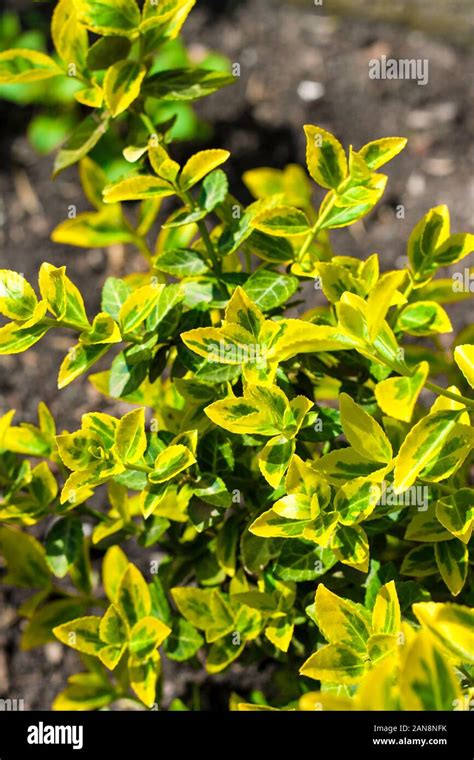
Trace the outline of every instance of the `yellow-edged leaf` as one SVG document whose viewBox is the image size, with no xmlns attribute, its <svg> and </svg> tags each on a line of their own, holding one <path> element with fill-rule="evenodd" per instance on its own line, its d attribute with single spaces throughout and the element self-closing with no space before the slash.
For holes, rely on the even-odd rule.
<svg viewBox="0 0 474 760">
<path fill-rule="evenodd" d="M 458 661 L 474 664 L 474 610 L 466 606 L 449 603 L 442 604 L 433 602 L 418 602 L 413 605 L 413 611 L 422 627 L 431 634 L 438 646 L 440 646 Z"/>
<path fill-rule="evenodd" d="M 213 170 L 227 161 L 230 156 L 229 150 L 212 149 L 198 152 L 189 159 L 183 168 L 179 180 L 180 186 L 183 191 L 187 191 Z"/>
<path fill-rule="evenodd" d="M 401 493 L 411 486 L 426 466 L 433 462 L 436 464 L 436 460 L 442 450 L 459 428 L 466 427 L 458 425 L 458 419 L 461 413 L 454 411 L 441 411 L 424 417 L 412 428 L 401 447 L 398 455 L 394 473 L 394 493 Z"/>
<path fill-rule="evenodd" d="M 397 657 L 385 657 L 367 672 L 362 678 L 357 691 L 356 700 L 357 709 L 364 710 L 396 710 L 398 706 L 397 673 Z"/>
<path fill-rule="evenodd" d="M 172 596 L 180 613 L 192 624 L 201 630 L 205 630 L 214 624 L 215 620 L 212 606 L 213 590 L 190 587 L 176 587 L 171 590 Z"/>
<path fill-rule="evenodd" d="M 370 549 L 367 535 L 363 528 L 359 525 L 351 525 L 349 526 L 339 525 L 337 530 L 331 538 L 330 547 L 341 562 L 363 572 L 367 572 L 369 564 L 369 553 Z"/>
<path fill-rule="evenodd" d="M 8 573 L 2 577 L 3 585 L 13 585 L 21 587 L 38 588 L 46 588 L 50 585 L 51 573 L 46 561 L 45 550 L 36 538 L 20 530 L 6 527 L 0 527 L 0 552 L 7 564 Z"/>
<path fill-rule="evenodd" d="M 116 605 L 124 617 L 131 628 L 140 620 L 150 614 L 151 608 L 151 601 L 150 592 L 143 576 L 137 568 L 133 565 L 129 564 L 120 581 L 116 597 Z"/>
<path fill-rule="evenodd" d="M 279 613 L 273 617 L 265 630 L 265 637 L 272 643 L 282 652 L 287 652 L 289 648 L 293 635 L 294 629 L 294 623 L 291 617 L 284 613 Z"/>
<path fill-rule="evenodd" d="M 454 538 L 453 540 L 440 542 L 436 543 L 434 549 L 436 562 L 441 576 L 443 580 L 453 596 L 457 596 L 463 588 L 467 578 L 469 557 L 469 552 L 467 546 L 462 542 Z"/>
<path fill-rule="evenodd" d="M 266 480 L 273 488 L 277 488 L 283 479 L 295 450 L 295 444 L 294 440 L 289 440 L 286 436 L 280 435 L 269 440 L 263 449 L 259 457 L 259 467 L 262 474 Z"/>
<path fill-rule="evenodd" d="M 310 657 L 306 661 L 300 669 L 300 674 L 306 677 L 326 682 L 330 682 L 340 684 L 348 684 L 357 683 L 366 670 L 366 665 L 360 653 L 353 650 L 351 648 L 338 643 L 325 645 Z"/>
<path fill-rule="evenodd" d="M 56 267 L 46 262 L 41 265 L 39 276 L 39 284 L 41 295 L 54 315 L 58 318 L 73 324 L 79 329 L 86 330 L 91 328 L 87 316 L 83 299 L 79 290 L 66 274 L 66 267 Z"/>
<path fill-rule="evenodd" d="M 173 478 L 181 472 L 191 466 L 196 462 L 196 458 L 188 447 L 180 444 L 170 446 L 158 455 L 155 461 L 153 472 L 149 474 L 149 479 L 151 483 L 163 483 Z"/>
<path fill-rule="evenodd" d="M 116 601 L 121 579 L 128 567 L 128 560 L 122 549 L 118 546 L 113 546 L 106 551 L 102 566 L 102 580 L 104 589 L 111 603 Z"/>
<path fill-rule="evenodd" d="M 375 394 L 377 402 L 382 411 L 389 416 L 405 422 L 410 422 L 419 395 L 426 381 L 429 371 L 429 363 L 424 361 L 417 365 L 410 376 L 401 376 L 389 378 L 378 383 L 375 388 Z"/>
<path fill-rule="evenodd" d="M 287 206 L 280 206 L 275 208 L 269 209 L 256 216 L 252 221 L 252 226 L 261 232 L 274 236 L 283 238 L 306 234 L 310 231 L 310 224 L 308 218 L 304 212 L 298 208 Z"/>
<path fill-rule="evenodd" d="M 417 301 L 404 307 L 397 320 L 396 329 L 405 332 L 410 335 L 417 336 L 426 336 L 434 334 L 452 332 L 452 325 L 448 315 L 441 305 L 433 301 Z"/>
<path fill-rule="evenodd" d="M 76 0 L 76 7 L 79 20 L 91 31 L 97 34 L 123 36 L 132 38 L 138 35 L 138 28 L 141 18 L 140 10 L 135 0 Z"/>
<path fill-rule="evenodd" d="M 315 471 L 323 475 L 330 485 L 341 486 L 355 478 L 364 477 L 376 483 L 382 481 L 384 476 L 389 469 L 390 465 L 386 465 L 382 466 L 378 463 L 360 454 L 353 447 L 347 447 L 342 449 L 337 449 L 325 455 L 314 462 L 313 467 Z"/>
<path fill-rule="evenodd" d="M 420 631 L 411 644 L 400 677 L 400 694 L 402 709 L 407 710 L 452 710 L 460 696 L 460 689 L 453 670 L 448 660 L 434 644 L 432 639 L 428 633 Z"/>
<path fill-rule="evenodd" d="M 126 110 L 140 94 L 140 87 L 146 73 L 146 68 L 137 62 L 129 60 L 122 60 L 112 65 L 107 71 L 104 82 L 104 95 L 106 103 L 114 118 Z"/>
<path fill-rule="evenodd" d="M 436 503 L 436 516 L 440 523 L 452 534 L 465 543 L 469 543 L 474 525 L 474 491 L 470 488 L 464 488 L 449 494 L 443 495 L 441 499 Z"/>
<path fill-rule="evenodd" d="M 347 440 L 356 451 L 364 457 L 380 462 L 389 463 L 392 458 L 392 448 L 390 442 L 382 428 L 371 416 L 355 403 L 349 395 L 342 393 L 340 397 L 340 409 L 342 426 Z"/>
<path fill-rule="evenodd" d="M 339 141 L 331 134 L 322 128 L 310 125 L 304 127 L 307 141 L 306 158 L 309 173 L 318 184 L 327 189 L 336 189 L 346 177 L 348 172 L 347 159 L 343 148 Z"/>
<path fill-rule="evenodd" d="M 400 630 L 401 620 L 400 606 L 394 580 L 381 587 L 377 595 L 372 616 L 372 629 L 374 633 L 389 634 L 398 634 Z"/>
<path fill-rule="evenodd" d="M 448 239 L 450 230 L 450 218 L 447 206 L 442 205 L 432 209 L 420 220 L 411 233 L 408 243 L 408 255 L 414 276 L 416 281 L 423 284 L 430 279 L 437 267 L 433 262 L 435 251 Z"/>
<path fill-rule="evenodd" d="M 124 335 L 135 331 L 142 324 L 157 305 L 160 295 L 164 287 L 163 285 L 146 285 L 134 291 L 126 300 L 121 307 L 119 313 L 119 322 L 121 331 Z"/>
<path fill-rule="evenodd" d="M 99 633 L 101 640 L 108 645 L 121 645 L 127 641 L 129 636 L 129 629 L 126 621 L 116 606 L 112 603 L 106 611 L 100 622 Z"/>
<path fill-rule="evenodd" d="M 133 410 L 121 418 L 117 427 L 116 438 L 116 447 L 118 456 L 125 462 L 132 464 L 140 459 L 143 455 L 147 446 L 147 441 L 145 431 L 145 410 L 143 407 L 138 409 Z"/>
<path fill-rule="evenodd" d="M 319 627 L 325 638 L 331 643 L 339 643 L 361 652 L 365 652 L 370 631 L 370 619 L 365 609 L 360 605 L 336 595 L 320 583 L 316 591 L 315 604 L 316 616 Z"/>
<path fill-rule="evenodd" d="M 129 648 L 134 657 L 141 660 L 148 659 L 153 653 L 171 633 L 171 629 L 161 621 L 154 617 L 147 616 L 139 620 L 131 630 Z"/>
<path fill-rule="evenodd" d="M 82 25 L 78 23 L 76 6 L 74 0 L 59 0 L 53 14 L 51 26 L 51 33 L 55 49 L 65 65 L 76 64 L 81 71 L 85 67 L 88 48 L 88 37 L 87 32 Z"/>
<path fill-rule="evenodd" d="M 11 270 L 0 270 L 0 314 L 16 321 L 29 321 L 33 315 L 38 304 L 38 300 L 33 289 L 23 275 Z"/>
<path fill-rule="evenodd" d="M 137 659 L 132 656 L 129 657 L 128 666 L 128 672 L 131 687 L 140 700 L 144 703 L 146 707 L 151 707 L 155 704 L 156 690 L 156 686 L 160 670 L 161 660 L 158 652 L 154 652 L 152 656 L 145 660 Z"/>
<path fill-rule="evenodd" d="M 0 53 L 0 84 L 9 84 L 30 83 L 65 74 L 51 57 L 41 52 L 28 49 L 11 49 Z"/>
<path fill-rule="evenodd" d="M 407 143 L 407 139 L 399 137 L 386 137 L 368 143 L 360 149 L 359 154 L 364 160 L 367 165 L 371 170 L 375 170 L 386 163 L 391 160 L 403 150 Z"/>
<path fill-rule="evenodd" d="M 393 271 L 385 274 L 384 273 L 370 293 L 367 302 L 368 305 L 367 312 L 369 331 L 369 337 L 372 342 L 375 339 L 380 329 L 390 307 L 399 304 L 403 301 L 403 296 L 398 290 L 406 276 L 404 271 Z"/>
<path fill-rule="evenodd" d="M 99 632 L 101 618 L 97 616 L 88 616 L 73 620 L 69 622 L 53 628 L 54 635 L 64 644 L 85 654 L 98 656 L 99 651 L 103 648 L 104 644 L 100 639 Z"/>
<path fill-rule="evenodd" d="M 474 388 L 474 345 L 466 344 L 462 345 L 458 345 L 454 351 L 454 358 L 460 370 L 471 387 Z"/>
<path fill-rule="evenodd" d="M 249 531 L 254 535 L 263 538 L 302 538 L 306 527 L 311 524 L 310 518 L 302 519 L 289 519 L 279 514 L 275 510 L 271 509 L 261 514 L 249 527 Z"/>
<path fill-rule="evenodd" d="M 70 349 L 61 365 L 58 376 L 58 388 L 61 389 L 67 386 L 75 379 L 83 374 L 99 360 L 110 348 L 110 344 L 86 345 L 79 343 Z"/>
<path fill-rule="evenodd" d="M 105 203 L 111 203 L 135 200 L 146 200 L 150 198 L 162 198 L 176 194 L 173 187 L 167 182 L 159 177 L 143 175 L 125 179 L 109 185 L 105 187 L 103 196 Z"/>
</svg>

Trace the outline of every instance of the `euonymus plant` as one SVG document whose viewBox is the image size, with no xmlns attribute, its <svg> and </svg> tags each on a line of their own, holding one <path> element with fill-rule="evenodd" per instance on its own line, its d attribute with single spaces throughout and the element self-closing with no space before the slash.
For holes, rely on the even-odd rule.
<svg viewBox="0 0 474 760">
<path fill-rule="evenodd" d="M 35 147 L 45 153 L 54 148 L 70 133 L 69 139 L 58 154 L 55 167 L 57 173 L 87 154 L 100 141 L 100 163 L 111 171 L 120 172 L 123 162 L 121 155 L 124 133 L 137 146 L 147 142 L 151 122 L 169 139 L 189 139 L 207 133 L 207 126 L 193 113 L 192 102 L 233 82 L 235 78 L 229 74 L 230 64 L 224 57 L 211 53 L 204 54 L 198 66 L 194 66 L 179 34 L 195 0 L 146 1 L 141 13 L 135 2 L 77 2 L 73 0 L 59 0 L 52 15 L 51 32 L 54 49 L 53 55 L 47 54 L 47 45 L 40 27 L 22 32 L 18 15 L 6 11 L 0 19 L 0 60 L 0 97 L 20 104 L 35 103 L 43 109 L 32 120 L 28 133 Z"/>
<path fill-rule="evenodd" d="M 79 652 L 83 666 L 53 703 L 56 709 L 97 709 L 128 697 L 148 707 L 169 707 L 162 699 L 161 658 L 174 661 L 166 668 L 205 669 L 211 678 L 238 661 L 244 668 L 265 661 L 273 674 L 270 693 L 232 693 L 230 709 L 469 709 L 474 686 L 473 596 L 469 552 L 474 515 L 474 492 L 468 479 L 473 447 L 474 332 L 469 325 L 450 344 L 438 337 L 453 331 L 445 306 L 471 296 L 438 273 L 474 251 L 474 235 L 452 231 L 447 207 L 432 208 L 416 225 L 407 243 L 408 268 L 381 272 L 377 253 L 362 260 L 332 251 L 330 230 L 351 226 L 370 212 L 383 195 L 387 178 L 379 169 L 405 147 L 406 139 L 388 136 L 347 152 L 334 136 L 318 126 L 306 126 L 306 170 L 297 165 L 249 170 L 242 179 L 255 200 L 247 207 L 231 194 L 224 168 L 230 154 L 225 149 L 200 150 L 181 166 L 172 156 L 167 130 L 153 120 L 150 101 L 200 97 L 228 83 L 229 77 L 198 69 L 153 73 L 153 57 L 162 40 L 177 34 L 193 2 L 167 0 L 138 4 L 133 0 L 60 0 L 53 15 L 53 37 L 59 59 L 20 49 L 0 54 L 1 80 L 11 82 L 59 76 L 73 62 L 84 86 L 79 100 L 94 110 L 57 157 L 55 172 L 79 160 L 79 177 L 92 209 L 60 223 L 51 235 L 56 242 L 88 248 L 130 243 L 144 255 L 144 271 L 103 282 L 101 312 L 88 314 L 81 294 L 63 267 L 42 263 L 36 284 L 10 269 L 0 270 L 0 354 L 18 354 L 38 343 L 50 331 L 67 328 L 72 344 L 58 371 L 59 390 L 86 373 L 94 388 L 127 412 L 121 416 L 92 411 L 84 415 L 79 430 L 59 431 L 46 405 L 39 404 L 37 425 L 15 422 L 13 409 L 0 418 L 0 550 L 7 568 L 3 583 L 34 590 L 18 612 L 28 620 L 20 643 L 27 649 L 58 639 Z M 137 117 L 148 130 L 138 143 L 127 133 L 128 174 L 112 181 L 89 153 L 113 121 L 124 116 L 123 130 Z M 170 709 L 197 707 L 185 693 Z M 305 311 L 305 294 L 318 291 L 317 306 Z M 102 371 L 90 373 L 100 359 Z"/>
</svg>

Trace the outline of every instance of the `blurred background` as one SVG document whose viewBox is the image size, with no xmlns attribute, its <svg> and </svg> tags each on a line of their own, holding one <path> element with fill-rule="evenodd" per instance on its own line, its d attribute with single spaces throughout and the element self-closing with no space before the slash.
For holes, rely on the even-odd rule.
<svg viewBox="0 0 474 760">
<path fill-rule="evenodd" d="M 383 268 L 404 265 L 407 239 L 413 226 L 430 207 L 445 202 L 451 209 L 453 231 L 473 231 L 474 221 L 474 3 L 468 0 L 304 0 L 199 0 L 183 31 L 191 61 L 212 60 L 219 68 L 224 56 L 241 67 L 236 85 L 200 102 L 193 111 L 182 109 L 174 154 L 179 159 L 202 147 L 224 147 L 233 153 L 229 168 L 233 192 L 245 202 L 251 199 L 239 178 L 244 170 L 261 166 L 284 167 L 288 162 L 304 162 L 304 123 L 315 123 L 335 133 L 347 148 L 351 143 L 357 149 L 372 139 L 388 135 L 408 136 L 408 148 L 388 166 L 389 184 L 382 202 L 368 218 L 348 229 L 332 234 L 336 253 L 363 257 L 377 251 Z M 74 167 L 50 181 L 54 150 L 80 115 L 80 105 L 71 111 L 69 92 L 54 90 L 47 84 L 0 88 L 0 267 L 18 270 L 35 284 L 41 261 L 67 266 L 69 275 L 82 291 L 91 314 L 98 312 L 101 286 L 108 275 L 119 276 L 140 267 L 139 257 L 119 246 L 106 250 L 86 250 L 53 244 L 49 237 L 53 227 L 66 218 L 69 205 L 76 205 L 78 212 L 88 209 Z M 61 427 L 73 429 L 83 413 L 100 404 L 104 410 L 121 411 L 102 400 L 83 378 L 57 394 L 56 373 L 72 339 L 55 331 L 24 355 L 0 358 L 0 413 L 11 407 L 18 410 L 17 421 L 35 422 L 37 401 L 46 400 Z M 15 609 L 2 601 L 0 591 L 0 696 L 25 697 L 27 709 L 48 709 L 54 695 L 64 683 L 70 653 L 65 654 L 59 644 L 48 644 L 46 651 L 18 652 L 12 631 Z M 48 30 L 53 4 L 6 0 L 0 19 L 0 49 L 15 47 L 50 49 Z M 398 59 L 428 59 L 430 80 L 424 85 L 402 80 L 373 80 L 368 77 L 369 60 L 383 56 Z M 460 304 L 460 322 L 472 321 L 472 306 Z M 396 209 L 403 205 L 405 218 L 397 218 Z M 120 161 L 111 171 L 124 172 Z M 179 60 L 180 50 L 168 53 Z"/>
</svg>

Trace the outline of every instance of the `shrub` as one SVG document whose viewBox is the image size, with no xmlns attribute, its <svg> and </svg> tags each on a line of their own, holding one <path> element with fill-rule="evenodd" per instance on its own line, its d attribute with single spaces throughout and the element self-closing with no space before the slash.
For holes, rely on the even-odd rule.
<svg viewBox="0 0 474 760">
<path fill-rule="evenodd" d="M 222 56 L 211 53 L 204 55 L 198 67 L 194 66 L 179 33 L 195 1 L 145 2 L 142 19 L 134 4 L 83 2 L 59 0 L 50 23 L 55 56 L 48 55 L 46 28 L 35 8 L 21 14 L 32 29 L 22 32 L 19 15 L 11 11 L 4 12 L 0 21 L 0 85 L 0 97 L 18 104 L 35 104 L 37 112 L 28 127 L 28 137 L 40 153 L 48 153 L 71 135 L 57 157 L 55 171 L 59 172 L 85 155 L 100 141 L 100 164 L 114 174 L 123 170 L 122 139 L 125 132 L 136 145 L 146 144 L 150 130 L 150 121 L 168 138 L 184 140 L 208 136 L 209 128 L 193 111 L 193 101 L 233 82 L 228 61 Z M 141 78 L 145 68 L 148 76 L 142 91 L 147 97 L 146 110 L 139 101 Z M 120 88 L 114 89 L 119 74 L 123 77 Z M 85 119 L 84 107 L 93 109 Z"/>
<path fill-rule="evenodd" d="M 143 253 L 147 271 L 104 281 L 100 314 L 87 314 L 81 294 L 62 267 L 41 264 L 37 291 L 19 272 L 0 271 L 1 355 L 25 352 L 51 330 L 67 328 L 74 338 L 57 376 L 60 390 L 84 374 L 108 354 L 106 368 L 88 379 L 105 397 L 132 405 L 121 418 L 95 410 L 83 416 L 80 430 L 59 434 L 46 404 L 38 406 L 38 424 L 13 425 L 14 410 L 0 419 L 0 549 L 8 569 L 3 583 L 35 590 L 18 612 L 28 619 L 20 644 L 27 649 L 56 639 L 79 652 L 84 666 L 54 702 L 55 709 L 96 709 L 128 696 L 148 707 L 162 704 L 159 650 L 178 667 L 200 666 L 215 675 L 238 661 L 247 666 L 265 659 L 276 672 L 274 689 L 249 705 L 244 694 L 233 694 L 230 709 L 294 708 L 309 709 L 469 709 L 473 678 L 472 595 L 468 581 L 474 499 L 468 476 L 474 440 L 471 424 L 474 351 L 472 326 L 464 330 L 448 352 L 437 336 L 453 331 L 444 306 L 471 296 L 436 274 L 474 251 L 474 235 L 452 232 L 446 206 L 430 209 L 408 239 L 408 268 L 380 273 L 377 253 L 363 261 L 333 252 L 328 232 L 354 224 L 370 212 L 383 195 L 387 177 L 378 170 L 406 147 L 404 138 L 385 136 L 347 154 L 337 138 L 318 126 L 306 126 L 308 175 L 300 166 L 249 170 L 242 179 L 256 200 L 245 208 L 230 192 L 223 168 L 230 155 L 224 149 L 200 150 L 181 166 L 171 157 L 167 130 L 152 121 L 149 100 L 194 99 L 228 83 L 229 77 L 197 69 L 154 73 L 152 55 L 163 39 L 177 34 L 193 1 L 146 2 L 141 13 L 135 1 L 60 0 L 53 19 L 53 38 L 61 61 L 23 49 L 0 54 L 1 81 L 31 81 L 59 75 L 72 60 L 82 66 L 83 101 L 94 110 L 56 159 L 56 171 L 78 161 L 83 190 L 94 209 L 62 222 L 51 234 L 57 242 L 89 248 L 127 242 Z M 145 141 L 127 133 L 126 157 L 136 168 L 114 182 L 89 154 L 108 125 L 123 115 L 126 129 L 138 118 L 149 128 Z M 322 290 L 324 304 L 293 317 L 307 282 Z M 313 206 L 314 180 L 326 192 L 321 203 Z M 140 561 L 141 572 L 120 547 L 125 541 Z M 432 383 L 439 375 L 448 377 L 448 388 Z M 93 569 L 102 556 L 101 583 Z M 88 30 L 100 37 L 90 48 Z"/>
</svg>

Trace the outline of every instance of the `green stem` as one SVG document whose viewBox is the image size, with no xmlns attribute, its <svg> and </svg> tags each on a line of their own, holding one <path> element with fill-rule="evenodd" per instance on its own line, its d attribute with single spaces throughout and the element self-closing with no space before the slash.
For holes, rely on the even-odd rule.
<svg viewBox="0 0 474 760">
<path fill-rule="evenodd" d="M 145 39 L 144 35 L 140 34 L 139 39 L 139 62 L 141 63 L 143 60 L 145 56 Z"/>
<path fill-rule="evenodd" d="M 142 337 L 136 337 L 132 335 L 126 334 L 122 335 L 124 342 L 126 342 L 135 345 L 140 345 L 144 342 L 143 341 Z"/>
<path fill-rule="evenodd" d="M 445 397 L 455 401 L 469 408 L 474 409 L 474 401 L 469 399 L 461 394 L 454 393 L 436 384 L 429 382 L 425 382 L 425 388 L 437 394 Z"/>
<path fill-rule="evenodd" d="M 51 590 L 55 595 L 60 596 L 65 599 L 77 600 L 78 601 L 83 602 L 89 606 L 99 606 L 105 608 L 109 607 L 109 603 L 104 600 L 93 597 L 88 595 L 74 594 L 64 590 L 58 586 L 54 585 L 51 588 Z"/>
<path fill-rule="evenodd" d="M 209 232 L 203 219 L 197 221 L 198 229 L 204 244 L 215 274 L 218 276 L 221 272 L 221 266 L 213 245 Z M 177 192 L 183 203 L 189 207 L 192 214 L 198 207 L 189 191 L 180 193 L 177 188 Z"/>
<path fill-rule="evenodd" d="M 77 332 L 83 332 L 87 329 L 84 324 L 79 325 L 79 324 L 64 320 L 52 318 L 44 318 L 43 323 L 48 325 L 52 327 L 70 329 Z M 90 324 L 89 327 L 90 330 Z"/>
<path fill-rule="evenodd" d="M 463 675 L 466 680 L 468 685 L 474 684 L 474 680 L 471 674 L 467 671 L 465 666 L 461 665 L 456 665 L 457 668 L 459 672 Z"/>
<path fill-rule="evenodd" d="M 212 267 L 217 277 L 221 274 L 221 266 L 216 254 L 208 231 L 204 220 L 199 220 L 197 224 L 199 231 L 204 243 L 211 262 L 212 263 Z"/>
<path fill-rule="evenodd" d="M 297 255 L 296 261 L 300 263 L 303 259 L 309 248 L 313 242 L 316 235 L 318 231 L 318 224 L 316 223 L 313 227 L 308 235 L 305 240 L 300 250 Z"/>
<path fill-rule="evenodd" d="M 79 513 L 98 519 L 102 523 L 107 517 L 102 513 L 84 504 L 79 506 Z"/>
<path fill-rule="evenodd" d="M 452 489 L 447 486 L 442 485 L 439 483 L 434 483 L 426 480 L 422 478 L 418 478 L 420 481 L 430 487 L 430 488 L 434 486 L 435 487 L 443 493 L 450 495 L 455 492 L 456 489 Z"/>
<path fill-rule="evenodd" d="M 469 409 L 474 410 L 474 401 L 458 393 L 455 393 L 436 384 L 428 381 L 424 383 L 424 387 L 428 390 L 436 394 L 450 399 Z M 396 365 L 387 359 L 376 355 L 374 358 L 380 363 L 391 369 L 393 372 L 402 377 L 412 377 L 407 367 L 406 372 L 398 365 Z"/>
<path fill-rule="evenodd" d="M 154 472 L 152 468 L 145 465 L 141 465 L 137 464 L 129 465 L 125 464 L 125 468 L 128 470 L 134 471 L 138 471 L 143 472 L 148 474 L 149 473 Z"/>
<path fill-rule="evenodd" d="M 310 220 L 313 225 L 318 221 L 317 215 L 312 205 L 308 205 L 304 210 L 306 214 Z"/>
<path fill-rule="evenodd" d="M 140 251 L 149 264 L 152 265 L 154 256 L 148 245 L 148 244 L 144 236 L 139 235 L 134 227 L 130 223 L 123 213 L 122 214 L 123 221 L 133 237 L 133 242 Z M 167 278 L 165 274 L 156 269 L 155 270 L 157 279 L 161 283 L 167 283 Z"/>
<path fill-rule="evenodd" d="M 474 409 L 474 401 L 458 393 L 452 392 L 434 383 L 428 381 L 424 383 L 424 387 L 428 390 L 439 395 L 450 399 L 470 409 Z M 377 357 L 379 362 L 383 364 L 402 377 L 409 377 L 411 376 L 408 370 L 403 372 L 400 367 L 393 364 L 388 360 Z"/>
<path fill-rule="evenodd" d="M 148 129 L 150 137 L 156 133 L 155 127 L 152 122 L 150 118 L 147 114 L 142 111 L 141 111 L 139 115 L 145 127 Z"/>
<path fill-rule="evenodd" d="M 153 255 L 149 248 L 145 238 L 137 233 L 134 227 L 129 221 L 125 215 L 122 209 L 122 217 L 123 223 L 127 228 L 133 237 L 133 242 L 142 253 L 150 264 L 153 256 Z"/>
<path fill-rule="evenodd" d="M 301 262 L 320 230 L 323 223 L 334 206 L 336 196 L 334 192 L 332 197 L 329 201 L 323 213 L 319 215 L 317 220 L 311 229 L 302 246 L 297 256 L 297 262 Z"/>
<path fill-rule="evenodd" d="M 78 325 L 71 322 L 49 318 L 45 318 L 44 323 L 49 325 L 54 328 L 61 328 L 70 329 L 76 332 L 80 332 L 81 333 L 85 331 L 85 327 L 82 325 Z M 122 336 L 124 342 L 135 344 L 140 344 L 143 342 L 141 338 L 126 334 Z"/>
<path fill-rule="evenodd" d="M 388 320 L 389 325 L 392 329 L 396 325 L 398 318 L 403 310 L 407 306 L 404 302 L 395 309 L 394 309 L 393 313 Z M 403 296 L 408 300 L 413 290 L 415 284 L 410 274 L 409 281 L 403 292 Z"/>
<path fill-rule="evenodd" d="M 133 241 L 136 246 L 144 256 L 148 262 L 148 263 L 152 263 L 153 255 L 149 248 L 147 243 L 145 239 L 140 236 L 133 230 L 133 236 L 134 240 Z"/>
<path fill-rule="evenodd" d="M 414 288 L 415 283 L 411 276 L 409 281 L 408 284 L 404 290 L 403 294 L 407 300 L 408 300 Z"/>
</svg>

